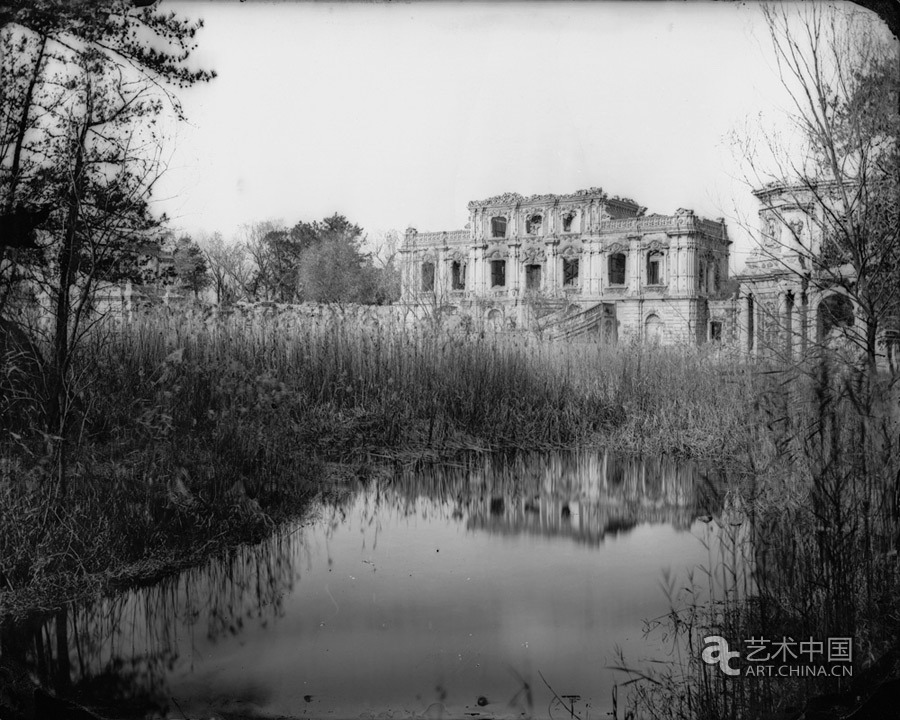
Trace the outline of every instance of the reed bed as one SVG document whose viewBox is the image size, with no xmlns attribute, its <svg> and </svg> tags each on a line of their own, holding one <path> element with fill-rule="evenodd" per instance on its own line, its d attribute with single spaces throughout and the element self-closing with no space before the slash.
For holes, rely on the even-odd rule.
<svg viewBox="0 0 900 720">
<path fill-rule="evenodd" d="M 671 454 L 722 461 L 734 455 L 752 433 L 756 379 L 750 369 L 704 349 L 557 343 L 525 335 L 486 334 L 431 325 L 409 325 L 394 317 L 363 317 L 336 306 L 311 317 L 287 311 L 251 315 L 162 310 L 124 322 L 100 324 L 81 342 L 69 386 L 69 474 L 65 498 L 56 497 L 45 436 L 39 433 L 42 397 L 17 391 L 16 403 L 4 417 L 0 454 L 0 615 L 23 605 L 53 605 L 92 578 L 92 584 L 150 576 L 218 545 L 261 537 L 281 517 L 297 513 L 322 486 L 322 476 L 329 464 L 366 468 L 373 453 L 381 456 L 448 455 L 471 449 L 536 449 L 594 445 L 635 453 Z"/>
</svg>

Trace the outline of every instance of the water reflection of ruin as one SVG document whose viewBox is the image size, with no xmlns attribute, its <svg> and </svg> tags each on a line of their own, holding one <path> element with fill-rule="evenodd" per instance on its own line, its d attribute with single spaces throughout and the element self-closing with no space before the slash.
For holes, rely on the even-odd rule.
<svg viewBox="0 0 900 720">
<path fill-rule="evenodd" d="M 586 451 L 580 452 L 520 454 L 508 459 L 491 455 L 460 467 L 435 467 L 403 473 L 393 484 L 409 499 L 426 495 L 433 501 L 446 503 L 458 517 L 466 517 L 467 528 L 496 533 L 517 534 L 522 533 L 570 537 L 579 542 L 598 545 L 606 535 L 626 531 L 641 523 L 668 523 L 679 529 L 689 529 L 694 519 L 702 514 L 715 513 L 718 504 L 716 486 L 699 467 L 692 463 L 665 458 L 637 459 Z"/>
<path fill-rule="evenodd" d="M 282 601 L 315 563 L 305 528 L 300 524 L 255 546 L 243 548 L 145 588 L 127 592 L 116 597 L 65 608 L 56 613 L 0 630 L 0 664 L 21 668 L 42 685 L 102 712 L 139 716 L 177 711 L 170 703 L 172 677 L 192 667 L 198 649 L 232 636 L 258 636 L 282 611 Z M 667 459 L 636 460 L 589 452 L 472 456 L 454 465 L 424 465 L 380 469 L 372 480 L 350 482 L 326 496 L 314 525 L 335 531 L 349 522 L 390 526 L 392 516 L 424 515 L 447 519 L 476 532 L 527 534 L 569 538 L 596 546 L 606 535 L 626 531 L 640 523 L 668 523 L 685 530 L 700 513 L 718 514 L 715 487 L 696 466 Z M 228 687 L 230 700 L 262 699 L 266 692 L 249 678 L 245 687 Z"/>
</svg>

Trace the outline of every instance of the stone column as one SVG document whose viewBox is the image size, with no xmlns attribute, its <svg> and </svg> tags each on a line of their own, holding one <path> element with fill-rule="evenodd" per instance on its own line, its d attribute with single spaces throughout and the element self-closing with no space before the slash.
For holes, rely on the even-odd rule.
<svg viewBox="0 0 900 720">
<path fill-rule="evenodd" d="M 684 242 L 685 265 L 684 282 L 684 291 L 686 295 L 693 296 L 697 294 L 699 290 L 697 282 L 698 265 L 697 250 L 696 243 L 690 240 Z"/>
<path fill-rule="evenodd" d="M 549 242 L 545 244 L 545 252 L 546 260 L 545 264 L 546 280 L 546 287 L 548 294 L 554 295 L 559 288 L 558 275 L 558 262 L 557 247 L 555 243 Z"/>
<path fill-rule="evenodd" d="M 629 266 L 628 270 L 629 280 L 628 284 L 632 288 L 632 292 L 640 292 L 642 281 L 642 265 L 643 251 L 641 250 L 639 238 L 629 238 Z"/>
<path fill-rule="evenodd" d="M 520 243 L 512 243 L 508 246 L 507 267 L 507 292 L 509 297 L 516 298 L 520 293 L 522 268 L 520 260 Z"/>
<path fill-rule="evenodd" d="M 801 299 L 796 293 L 793 297 L 793 301 L 791 309 L 791 331 L 790 351 L 792 359 L 802 359 L 803 355 L 802 341 L 803 323 L 802 314 Z"/>
<path fill-rule="evenodd" d="M 602 291 L 602 258 L 600 244 L 594 241 L 592 241 L 583 246 L 587 251 L 585 255 L 586 262 L 582 272 L 584 280 L 582 288 L 582 292 L 593 296 L 599 296 Z"/>
<path fill-rule="evenodd" d="M 777 325 L 779 340 L 773 343 L 774 347 L 778 355 L 783 352 L 787 355 L 786 359 L 790 360 L 791 324 L 791 309 L 788 294 L 783 291 L 778 293 L 777 302 Z"/>
<path fill-rule="evenodd" d="M 485 293 L 485 245 L 475 245 L 472 249 L 472 267 L 471 271 L 472 283 L 472 289 L 476 296 L 483 296 Z"/>
<path fill-rule="evenodd" d="M 800 345 L 800 357 L 805 359 L 808 353 L 810 325 L 812 325 L 810 313 L 808 296 L 806 292 L 802 292 L 800 298 L 799 306 L 800 322 L 800 333 L 799 337 Z"/>
<path fill-rule="evenodd" d="M 738 332 L 738 340 L 740 352 L 745 354 L 749 352 L 750 328 L 750 301 L 748 297 L 743 295 L 739 295 L 738 320 L 739 325 Z"/>
</svg>

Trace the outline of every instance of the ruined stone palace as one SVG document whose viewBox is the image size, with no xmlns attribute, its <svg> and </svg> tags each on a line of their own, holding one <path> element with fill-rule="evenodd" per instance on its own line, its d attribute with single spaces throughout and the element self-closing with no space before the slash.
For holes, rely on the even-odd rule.
<svg viewBox="0 0 900 720">
<path fill-rule="evenodd" d="M 402 301 L 421 314 L 447 314 L 502 329 L 540 329 L 562 337 L 590 333 L 609 343 L 635 338 L 654 339 L 664 343 L 697 343 L 721 338 L 727 325 L 733 324 L 734 305 L 723 301 L 734 292 L 728 276 L 730 242 L 723 219 L 710 220 L 697 216 L 692 210 L 680 209 L 671 215 L 651 214 L 631 199 L 610 196 L 597 187 L 565 195 L 535 195 L 527 198 L 513 192 L 469 203 L 469 221 L 464 229 L 446 232 L 421 232 L 409 227 L 402 246 Z"/>
<path fill-rule="evenodd" d="M 824 258 L 822 237 L 828 232 L 828 188 L 774 183 L 753 192 L 759 203 L 759 241 L 740 274 L 729 279 L 729 238 L 723 219 L 708 220 L 682 208 L 671 215 L 649 214 L 633 200 L 608 195 L 597 187 L 565 195 L 523 196 L 511 193 L 469 203 L 469 221 L 463 230 L 421 233 L 408 228 L 402 247 L 402 302 L 421 316 L 447 317 L 500 330 L 532 329 L 554 337 L 590 336 L 611 344 L 623 340 L 647 340 L 670 344 L 724 343 L 750 355 L 788 359 L 803 357 L 813 348 L 859 348 L 866 333 L 865 321 L 845 287 L 854 283 L 853 268 L 829 265 Z M 886 316 L 878 332 L 879 362 L 900 367 L 900 317 Z"/>
</svg>

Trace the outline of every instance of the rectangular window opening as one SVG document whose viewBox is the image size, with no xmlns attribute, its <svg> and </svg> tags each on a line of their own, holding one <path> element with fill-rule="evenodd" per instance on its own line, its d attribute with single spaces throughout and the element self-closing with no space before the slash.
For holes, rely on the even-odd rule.
<svg viewBox="0 0 900 720">
<path fill-rule="evenodd" d="M 613 254 L 609 259 L 609 281 L 610 285 L 625 285 L 626 263 L 625 255 L 621 253 Z"/>
<path fill-rule="evenodd" d="M 431 262 L 423 262 L 421 268 L 422 272 L 421 279 L 421 287 L 423 292 L 430 292 L 434 290 L 435 286 L 435 265 Z"/>
<path fill-rule="evenodd" d="M 459 261 L 454 261 L 451 266 L 451 284 L 452 290 L 465 290 L 465 264 Z"/>
<path fill-rule="evenodd" d="M 531 264 L 525 266 L 526 274 L 526 290 L 540 290 L 541 286 L 541 280 L 542 266 L 539 264 Z"/>
<path fill-rule="evenodd" d="M 491 260 L 491 288 L 505 287 L 506 283 L 506 260 Z"/>
<path fill-rule="evenodd" d="M 577 286 L 579 281 L 579 276 L 580 262 L 577 258 L 574 259 L 563 259 L 563 282 L 564 286 Z"/>
<path fill-rule="evenodd" d="M 647 268 L 647 285 L 657 285 L 661 284 L 661 258 L 657 255 L 652 255 L 648 257 Z"/>
</svg>

